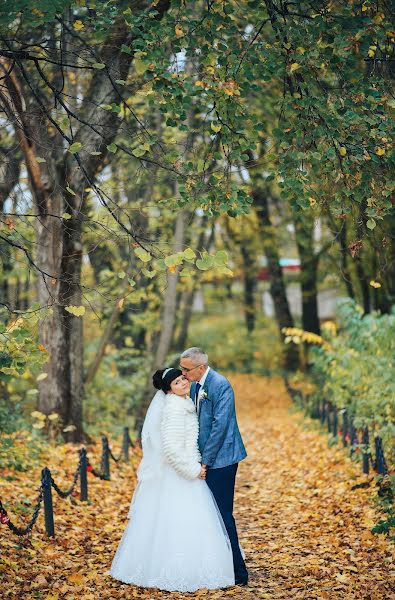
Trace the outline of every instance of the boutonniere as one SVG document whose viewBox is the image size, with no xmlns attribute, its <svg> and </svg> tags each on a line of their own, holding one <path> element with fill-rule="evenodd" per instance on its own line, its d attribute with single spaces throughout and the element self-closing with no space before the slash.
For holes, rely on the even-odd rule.
<svg viewBox="0 0 395 600">
<path fill-rule="evenodd" d="M 202 400 L 209 400 L 208 395 L 206 390 L 202 389 L 199 393 L 199 399 Z"/>
</svg>

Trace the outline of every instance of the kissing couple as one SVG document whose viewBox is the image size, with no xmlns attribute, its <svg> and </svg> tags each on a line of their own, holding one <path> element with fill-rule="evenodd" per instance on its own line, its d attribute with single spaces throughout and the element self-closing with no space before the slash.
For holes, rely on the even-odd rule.
<svg viewBox="0 0 395 600">
<path fill-rule="evenodd" d="M 192 592 L 202 588 L 215 589 L 248 584 L 248 574 L 239 542 L 233 512 L 234 487 L 238 462 L 247 456 L 237 423 L 233 390 L 228 380 L 208 366 L 208 356 L 201 348 L 192 347 L 182 353 L 179 367 L 160 370 L 153 375 L 153 384 L 158 391 L 152 400 L 145 418 L 141 435 L 143 454 L 137 473 L 138 484 L 133 495 L 128 516 L 129 520 L 112 563 L 110 575 L 123 582 L 147 588 L 157 588 L 169 591 Z"/>
</svg>

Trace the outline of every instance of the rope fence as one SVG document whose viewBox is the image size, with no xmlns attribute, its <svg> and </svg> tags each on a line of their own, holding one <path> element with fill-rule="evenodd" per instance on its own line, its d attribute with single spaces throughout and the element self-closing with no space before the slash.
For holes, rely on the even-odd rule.
<svg viewBox="0 0 395 600">
<path fill-rule="evenodd" d="M 118 457 L 114 456 L 106 436 L 101 436 L 102 448 L 100 470 L 93 468 L 89 460 L 86 448 L 82 448 L 78 451 L 79 457 L 78 464 L 74 473 L 71 485 L 66 490 L 62 490 L 54 480 L 48 467 L 42 468 L 41 479 L 41 483 L 38 489 L 38 494 L 33 513 L 29 523 L 24 527 L 17 527 L 11 520 L 5 507 L 0 498 L 0 523 L 6 525 L 12 532 L 18 536 L 24 536 L 32 533 L 33 528 L 36 523 L 42 506 L 44 510 L 44 517 L 46 534 L 50 537 L 55 537 L 54 514 L 52 496 L 52 489 L 54 489 L 58 496 L 64 499 L 70 496 L 74 497 L 80 495 L 80 500 L 84 502 L 88 502 L 88 473 L 102 480 L 110 480 L 110 458 L 117 464 L 122 458 L 125 463 L 129 463 L 129 453 L 130 447 L 134 447 L 129 434 L 129 428 L 124 426 L 121 451 Z M 80 487 L 79 492 L 75 489 L 79 480 Z"/>
<path fill-rule="evenodd" d="M 348 449 L 350 458 L 361 453 L 361 469 L 364 474 L 369 475 L 371 468 L 378 476 L 378 495 L 392 497 L 393 493 L 390 480 L 387 462 L 385 458 L 382 437 L 370 433 L 368 427 L 357 429 L 354 425 L 354 415 L 349 413 L 346 409 L 340 409 L 334 404 L 326 399 L 316 399 L 312 407 L 309 401 L 310 397 L 298 389 L 292 388 L 287 378 L 284 378 L 285 386 L 293 402 L 300 405 L 305 411 L 307 406 L 311 407 L 309 412 L 311 417 L 319 420 L 322 426 L 324 426 L 337 442 L 340 436 L 343 447 Z M 374 457 L 371 448 L 371 440 L 374 436 Z M 353 489 L 369 484 L 357 484 Z"/>
</svg>

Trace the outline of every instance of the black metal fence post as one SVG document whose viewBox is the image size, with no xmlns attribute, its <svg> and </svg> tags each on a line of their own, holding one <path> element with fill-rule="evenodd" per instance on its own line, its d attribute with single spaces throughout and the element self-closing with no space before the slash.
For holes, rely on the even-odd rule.
<svg viewBox="0 0 395 600">
<path fill-rule="evenodd" d="M 354 454 L 355 450 L 355 446 L 357 441 L 357 434 L 352 417 L 350 420 L 350 456 Z"/>
<path fill-rule="evenodd" d="M 327 403 L 327 413 L 326 417 L 327 425 L 327 430 L 329 434 L 331 431 L 331 418 L 332 404 L 329 400 Z"/>
<path fill-rule="evenodd" d="M 324 398 L 322 401 L 322 406 L 320 418 L 322 425 L 325 421 L 326 415 L 326 401 Z"/>
<path fill-rule="evenodd" d="M 42 476 L 43 498 L 44 504 L 45 526 L 47 535 L 51 537 L 55 537 L 54 524 L 53 506 L 52 499 L 52 478 L 50 470 L 46 466 L 42 471 Z"/>
<path fill-rule="evenodd" d="M 101 470 L 103 474 L 105 480 L 109 480 L 110 478 L 110 459 L 109 461 L 110 455 L 108 439 L 106 436 L 102 436 L 102 461 Z"/>
<path fill-rule="evenodd" d="M 348 424 L 348 414 L 346 409 L 345 408 L 343 412 L 342 437 L 343 447 L 347 447 Z"/>
<path fill-rule="evenodd" d="M 333 411 L 333 435 L 337 440 L 338 432 L 338 410 L 336 406 L 334 406 Z"/>
<path fill-rule="evenodd" d="M 362 467 L 364 475 L 365 474 L 369 474 L 369 460 L 370 456 L 369 447 L 369 434 L 368 427 L 365 427 L 363 431 L 362 440 L 363 446 Z"/>
<path fill-rule="evenodd" d="M 81 448 L 79 452 L 80 452 L 80 501 L 88 501 L 88 489 L 87 466 L 87 453 L 85 448 Z"/>
<path fill-rule="evenodd" d="M 375 465 L 377 473 L 385 476 L 388 472 L 388 468 L 385 460 L 381 436 L 375 436 L 375 452 L 376 456 Z"/>
<path fill-rule="evenodd" d="M 128 427 L 124 427 L 123 436 L 123 440 L 122 449 L 124 457 L 124 461 L 129 464 L 129 446 L 130 442 L 129 429 Z"/>
</svg>

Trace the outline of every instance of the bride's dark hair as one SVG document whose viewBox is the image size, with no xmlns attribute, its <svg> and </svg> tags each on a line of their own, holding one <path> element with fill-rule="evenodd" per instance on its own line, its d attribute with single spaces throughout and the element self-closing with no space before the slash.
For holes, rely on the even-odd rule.
<svg viewBox="0 0 395 600">
<path fill-rule="evenodd" d="M 153 374 L 153 384 L 156 389 L 161 390 L 166 394 L 171 388 L 171 382 L 178 377 L 182 375 L 182 371 L 180 369 L 172 368 L 168 368 L 164 369 L 158 370 Z"/>
</svg>

